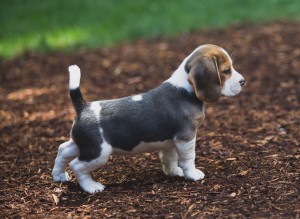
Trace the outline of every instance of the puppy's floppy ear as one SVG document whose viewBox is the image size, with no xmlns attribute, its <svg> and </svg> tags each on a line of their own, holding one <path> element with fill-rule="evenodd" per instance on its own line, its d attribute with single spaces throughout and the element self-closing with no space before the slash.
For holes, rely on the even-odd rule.
<svg viewBox="0 0 300 219">
<path fill-rule="evenodd" d="M 221 93 L 221 85 L 219 72 L 216 59 L 215 57 L 209 57 L 204 56 L 200 57 L 197 57 L 187 62 L 186 67 L 187 72 L 188 70 L 188 81 L 192 86 L 197 98 L 205 102 L 215 102 L 219 100 Z"/>
</svg>

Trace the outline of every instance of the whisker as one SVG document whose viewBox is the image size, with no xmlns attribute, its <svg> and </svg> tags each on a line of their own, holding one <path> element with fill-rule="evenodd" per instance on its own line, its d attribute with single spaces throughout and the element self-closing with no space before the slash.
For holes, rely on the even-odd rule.
<svg viewBox="0 0 300 219">
<path fill-rule="evenodd" d="M 233 51 L 230 56 L 230 57 L 232 60 L 233 63 L 235 59 L 235 55 L 237 55 L 237 52 L 235 51 Z"/>
</svg>

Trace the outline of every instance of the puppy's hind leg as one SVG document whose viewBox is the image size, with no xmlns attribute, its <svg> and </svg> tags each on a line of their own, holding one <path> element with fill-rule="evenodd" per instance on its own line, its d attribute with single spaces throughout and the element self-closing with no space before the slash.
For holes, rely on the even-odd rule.
<svg viewBox="0 0 300 219">
<path fill-rule="evenodd" d="M 175 147 L 173 148 L 174 147 L 166 149 L 165 149 L 159 152 L 159 155 L 162 165 L 163 172 L 168 176 L 184 176 L 183 171 L 178 165 L 178 155 Z"/>
<path fill-rule="evenodd" d="M 90 161 L 84 161 L 77 158 L 72 161 L 71 160 L 70 166 L 75 175 L 78 182 L 83 190 L 89 193 L 94 193 L 101 192 L 104 190 L 105 186 L 100 183 L 97 182 L 92 179 L 90 173 L 91 172 L 97 169 L 105 164 L 108 160 L 112 152 L 112 149 L 110 145 L 105 142 L 101 144 L 101 153 L 99 157 Z"/>
<path fill-rule="evenodd" d="M 59 147 L 57 156 L 55 160 L 55 164 L 52 171 L 52 176 L 54 181 L 59 182 L 63 182 L 71 180 L 68 174 L 65 170 L 69 162 L 79 155 L 79 151 L 78 146 L 74 143 L 72 139 L 69 140 L 69 141 L 62 143 Z"/>
</svg>

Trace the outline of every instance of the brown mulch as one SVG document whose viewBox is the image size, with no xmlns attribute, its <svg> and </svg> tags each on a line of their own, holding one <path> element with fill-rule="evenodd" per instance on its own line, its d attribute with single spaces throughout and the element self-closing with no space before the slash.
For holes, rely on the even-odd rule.
<svg viewBox="0 0 300 219">
<path fill-rule="evenodd" d="M 300 212 L 300 41 L 300 23 L 286 22 L 274 22 L 256 26 L 245 24 L 236 26 L 223 30 L 208 30 L 189 33 L 170 39 L 160 37 L 150 40 L 124 43 L 114 48 L 93 51 L 81 50 L 75 53 L 56 53 L 46 54 L 30 53 L 12 60 L 0 60 L 0 179 L 0 218 L 138 218 L 300 218 Z M 92 195 L 84 193 L 74 179 L 64 184 L 54 183 L 51 179 L 51 171 L 57 151 L 58 145 L 68 139 L 74 113 L 68 95 L 68 79 L 67 66 L 76 63 L 83 70 L 81 87 L 86 99 L 91 100 L 116 98 L 146 91 L 158 85 L 168 78 L 186 55 L 199 45 L 205 43 L 212 43 L 220 45 L 233 54 L 236 69 L 244 75 L 247 84 L 239 96 L 231 98 L 224 98 L 216 104 L 207 105 L 205 121 L 199 131 L 197 141 L 197 166 L 206 173 L 206 178 L 198 182 L 190 182 L 180 178 L 171 178 L 163 175 L 157 153 L 149 153 L 133 157 L 113 156 L 107 165 L 93 173 L 94 178 L 106 185 L 106 190 L 99 194 Z"/>
</svg>

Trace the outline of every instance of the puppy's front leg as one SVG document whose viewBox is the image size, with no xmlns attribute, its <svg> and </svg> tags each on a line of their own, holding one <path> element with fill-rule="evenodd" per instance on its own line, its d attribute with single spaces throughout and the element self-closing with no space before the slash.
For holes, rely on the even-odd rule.
<svg viewBox="0 0 300 219">
<path fill-rule="evenodd" d="M 196 136 L 194 139 L 188 142 L 181 140 L 176 139 L 175 142 L 176 147 L 178 155 L 178 161 L 179 167 L 181 167 L 184 173 L 185 178 L 189 180 L 196 181 L 204 178 L 205 174 L 201 171 L 195 168 L 195 160 L 196 152 L 195 154 Z"/>
<path fill-rule="evenodd" d="M 173 148 L 168 148 L 163 150 L 159 152 L 159 155 L 162 165 L 163 172 L 168 176 L 184 176 L 183 171 L 179 166 L 178 168 L 178 155 L 175 147 L 171 147 Z"/>
</svg>

